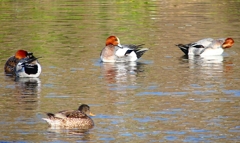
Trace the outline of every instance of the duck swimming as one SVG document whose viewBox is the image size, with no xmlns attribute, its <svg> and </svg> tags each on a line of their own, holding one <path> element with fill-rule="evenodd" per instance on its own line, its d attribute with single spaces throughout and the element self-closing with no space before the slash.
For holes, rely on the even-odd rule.
<svg viewBox="0 0 240 143">
<path fill-rule="evenodd" d="M 39 77 L 39 76 L 41 73 L 41 66 L 38 62 L 36 57 L 33 56 L 33 53 L 28 52 L 24 50 L 18 50 L 15 54 L 15 55 L 11 57 L 7 60 L 5 64 L 4 69 L 6 75 L 14 75 L 18 77 Z"/>
<path fill-rule="evenodd" d="M 94 124 L 93 120 L 86 114 L 88 114 L 92 116 L 95 116 L 90 112 L 90 108 L 88 105 L 84 104 L 83 104 L 79 106 L 78 110 L 67 110 L 61 111 L 57 113 L 53 114 L 54 113 L 47 113 L 48 118 L 43 118 L 43 120 L 47 121 L 49 124 L 50 125 L 54 127 L 75 127 L 83 129 L 89 129 L 93 128 Z"/>
<path fill-rule="evenodd" d="M 120 40 L 118 37 L 114 36 L 111 36 L 106 39 L 106 44 L 105 48 L 103 48 L 100 54 L 100 57 L 103 62 L 128 62 L 135 61 L 141 57 L 148 49 L 149 48 L 142 48 L 142 45 L 144 44 L 138 45 L 122 45 L 120 44 Z"/>
<path fill-rule="evenodd" d="M 224 49 L 231 48 L 233 46 L 234 42 L 235 41 L 231 38 L 222 38 L 218 39 L 207 38 L 200 40 L 196 42 L 190 43 L 185 45 L 181 44 L 175 45 L 177 46 L 183 51 L 185 55 L 192 55 L 207 56 L 209 55 L 214 56 L 221 55 L 224 51 Z"/>
</svg>

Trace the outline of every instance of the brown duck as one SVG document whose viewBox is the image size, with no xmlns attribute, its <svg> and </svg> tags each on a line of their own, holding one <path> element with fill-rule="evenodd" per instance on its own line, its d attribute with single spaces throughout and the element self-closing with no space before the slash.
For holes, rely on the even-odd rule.
<svg viewBox="0 0 240 143">
<path fill-rule="evenodd" d="M 48 122 L 50 126 L 55 127 L 75 127 L 83 129 L 89 129 L 93 128 L 94 124 L 93 120 L 86 114 L 88 114 L 92 116 L 95 116 L 90 112 L 90 108 L 88 105 L 84 104 L 80 105 L 82 106 L 79 106 L 78 110 L 67 110 L 61 111 L 57 113 L 53 114 L 54 113 L 47 113 L 48 117 L 49 118 L 44 118 L 42 119 Z"/>
</svg>

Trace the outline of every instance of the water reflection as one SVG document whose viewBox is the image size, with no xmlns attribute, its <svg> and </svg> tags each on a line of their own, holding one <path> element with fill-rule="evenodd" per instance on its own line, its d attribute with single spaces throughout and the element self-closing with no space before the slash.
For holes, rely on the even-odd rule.
<svg viewBox="0 0 240 143">
<path fill-rule="evenodd" d="M 134 62 L 130 62 L 128 63 L 102 63 L 103 75 L 106 81 L 111 84 L 114 83 L 132 82 L 131 83 L 135 82 L 137 73 L 143 71 L 141 68 L 141 63 Z"/>
<path fill-rule="evenodd" d="M 24 104 L 28 103 L 37 102 L 41 91 L 41 82 L 39 78 L 15 78 L 16 86 L 16 93 L 15 95 L 18 101 L 18 103 L 22 103 Z"/>
<path fill-rule="evenodd" d="M 114 90 L 119 92 L 117 93 L 125 93 L 127 89 L 131 88 L 135 89 L 134 85 L 136 84 L 136 78 L 139 73 L 144 71 L 143 67 L 144 67 L 145 64 L 144 63 L 136 62 L 130 62 L 126 63 L 103 63 L 101 64 L 102 70 L 102 74 L 106 82 L 109 84 L 110 88 L 109 90 Z"/>
<path fill-rule="evenodd" d="M 36 78 L 18 78 L 14 79 L 13 77 L 8 77 L 6 76 L 5 84 L 6 84 L 5 88 L 2 89 L 7 96 L 1 96 L 2 101 L 1 104 L 1 110 L 0 114 L 5 118 L 1 118 L 1 126 L 2 130 L 0 132 L 3 138 L 11 138 L 12 140 L 16 140 L 21 136 L 26 135 L 31 136 L 28 134 L 34 134 L 36 131 L 36 126 L 38 122 L 36 118 L 36 113 L 35 111 L 39 109 L 39 97 L 41 89 L 41 84 L 40 79 Z M 9 130 L 13 130 L 10 133 Z"/>
<path fill-rule="evenodd" d="M 77 138 L 81 137 L 81 141 L 89 141 L 91 138 L 91 133 L 90 135 L 89 130 L 73 129 L 66 129 L 60 128 L 56 129 L 58 128 L 52 128 L 52 127 L 48 129 L 48 138 L 51 138 L 57 141 L 57 140 L 61 140 L 61 139 L 63 135 L 64 134 L 69 137 L 77 137 Z"/>
<path fill-rule="evenodd" d="M 185 55 L 180 58 L 184 61 L 187 61 L 190 69 L 198 69 L 198 71 L 202 71 L 202 72 L 206 73 L 206 72 L 210 74 L 211 73 L 216 73 L 214 74 L 226 72 L 230 72 L 232 69 L 233 62 L 230 60 L 226 60 L 227 57 L 223 55 L 215 56 L 203 56 L 205 57 L 197 56 L 189 56 Z M 217 73 L 215 72 L 217 71 Z"/>
<path fill-rule="evenodd" d="M 215 72 L 214 70 L 219 70 L 217 71 L 222 72 L 223 70 L 223 59 L 224 59 L 222 55 L 218 55 L 220 56 L 208 56 L 204 57 L 198 56 L 188 56 L 188 58 L 190 69 L 200 68 L 198 69 L 205 72 L 209 72 L 208 73 L 213 71 Z M 208 69 L 212 69 L 212 70 L 204 71 Z"/>
<path fill-rule="evenodd" d="M 189 70 L 185 70 L 187 74 L 185 75 L 189 81 L 194 81 L 198 84 L 200 84 L 200 82 L 204 82 L 209 81 L 214 78 L 217 77 L 221 77 L 225 74 L 222 73 L 225 71 L 224 62 L 224 56 L 220 55 L 221 56 L 208 56 L 204 57 L 198 56 L 189 56 L 183 55 L 185 56 L 181 57 L 181 61 L 185 62 L 188 66 Z M 211 81 L 214 82 L 214 80 Z"/>
<path fill-rule="evenodd" d="M 84 133 L 88 133 L 89 131 L 89 129 L 83 129 L 73 128 L 69 128 L 63 127 L 65 128 L 61 127 L 52 127 L 52 126 L 48 128 L 49 133 L 50 132 L 57 133 L 64 133 L 76 135 L 83 135 Z"/>
<path fill-rule="evenodd" d="M 17 81 L 4 80 L 0 81 L 1 89 L 1 128 L 0 133 L 2 138 L 7 141 L 45 142 L 47 141 L 70 142 L 82 141 L 74 135 L 54 133 L 46 131 L 46 126 L 37 114 L 49 110 L 57 110 L 56 107 L 66 106 L 82 102 L 95 104 L 100 107 L 95 109 L 107 118 L 101 117 L 96 118 L 96 127 L 88 133 L 94 142 L 130 142 L 167 142 L 172 141 L 181 142 L 238 142 L 240 133 L 231 130 L 239 131 L 239 102 L 236 98 L 240 96 L 239 90 L 240 78 L 238 71 L 240 60 L 239 55 L 240 51 L 239 42 L 226 52 L 234 51 L 236 54 L 230 58 L 223 57 L 223 61 L 217 62 L 194 59 L 180 60 L 186 62 L 180 65 L 174 57 L 179 57 L 180 51 L 176 47 L 170 48 L 176 43 L 192 41 L 202 37 L 225 37 L 230 35 L 239 41 L 239 18 L 240 14 L 239 7 L 240 3 L 236 0 L 230 1 L 203 1 L 199 0 L 185 1 L 140 1 L 72 1 L 68 0 L 52 1 L 14 1 L 6 0 L 1 2 L 1 28 L 0 33 L 2 65 L 8 56 L 19 47 L 23 47 L 27 50 L 33 51 L 40 55 L 44 55 L 42 62 L 45 68 L 44 75 L 39 84 Z M 126 43 L 144 43 L 151 47 L 151 52 L 147 53 L 143 58 L 154 61 L 151 66 L 130 66 L 125 63 L 113 64 L 101 64 L 101 68 L 92 66 L 92 62 L 98 57 L 104 43 L 103 39 L 112 34 L 120 35 Z M 165 114 L 150 114 L 154 112 L 165 111 L 170 111 Z M 131 96 L 119 96 L 115 93 L 123 93 Z M 146 93 L 145 96 L 134 96 L 139 93 Z M 16 104 L 16 97 L 19 98 L 20 104 Z M 172 109 L 181 109 L 176 114 Z M 32 101 L 37 101 L 40 96 L 41 104 Z M 141 122 L 147 120 L 149 116 L 152 120 L 148 122 Z M 25 110 L 28 109 L 35 109 L 39 106 L 38 110 Z M 66 133 L 71 130 L 60 130 Z M 234 64 L 226 63 L 232 60 Z M 227 75 L 226 71 L 231 71 Z"/>
<path fill-rule="evenodd" d="M 183 88 L 189 90 L 193 88 L 196 90 L 192 93 L 199 94 L 208 94 L 218 92 L 217 87 L 222 87 L 222 88 L 226 87 L 228 83 L 224 80 L 230 71 L 230 74 L 233 69 L 232 68 L 232 61 L 226 57 L 222 55 L 218 56 L 208 56 L 204 57 L 198 56 L 184 56 L 183 55 L 182 60 L 188 63 L 189 69 L 186 73 L 185 76 L 187 76 L 187 80 L 189 85 L 191 86 L 186 86 Z"/>
</svg>

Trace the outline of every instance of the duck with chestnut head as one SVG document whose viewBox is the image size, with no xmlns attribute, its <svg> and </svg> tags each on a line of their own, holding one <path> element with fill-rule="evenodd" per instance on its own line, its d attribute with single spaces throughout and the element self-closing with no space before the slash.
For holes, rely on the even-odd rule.
<svg viewBox="0 0 240 143">
<path fill-rule="evenodd" d="M 6 62 L 4 67 L 4 71 L 6 75 L 10 75 L 20 77 L 39 77 L 39 76 L 41 73 L 41 66 L 38 61 L 36 57 L 33 56 L 33 53 L 23 50 L 18 50 L 15 54 L 15 55 L 10 57 Z"/>
<path fill-rule="evenodd" d="M 200 40 L 196 42 L 190 43 L 185 45 L 183 44 L 179 44 L 175 46 L 177 46 L 183 51 L 185 55 L 191 55 L 196 56 L 194 55 L 201 56 L 216 56 L 221 55 L 224 51 L 224 49 L 231 48 L 233 46 L 234 42 L 235 41 L 231 38 L 220 38 L 218 39 L 207 38 Z"/>
<path fill-rule="evenodd" d="M 102 50 L 100 54 L 100 57 L 103 62 L 130 62 L 135 61 L 141 57 L 147 50 L 148 52 L 148 48 L 142 48 L 143 44 L 139 45 L 122 45 L 120 44 L 120 40 L 118 37 L 114 36 L 111 36 L 106 39 L 106 44 L 104 48 Z"/>
</svg>

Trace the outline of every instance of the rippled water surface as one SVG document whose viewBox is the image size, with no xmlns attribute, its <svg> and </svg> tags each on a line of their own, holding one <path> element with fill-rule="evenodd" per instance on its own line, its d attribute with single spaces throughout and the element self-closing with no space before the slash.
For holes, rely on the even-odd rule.
<svg viewBox="0 0 240 143">
<path fill-rule="evenodd" d="M 41 76 L 35 79 L 15 79 L 5 76 L 2 70 L 0 74 L 0 125 L 0 141 L 35 142 L 167 142 L 238 142 L 240 138 L 240 55 L 240 19 L 240 0 L 189 0 L 148 1 L 136 0 L 129 1 L 119 0 L 111 0 L 99 1 L 83 0 L 79 1 L 73 0 L 43 1 L 21 0 L 0 0 L 0 42 L 1 66 L 3 67 L 7 58 L 14 54 L 19 49 L 24 49 L 32 52 L 38 57 L 43 69 Z M 46 122 L 42 120 L 46 112 L 55 112 L 66 109 L 77 109 L 82 102 L 90 105 L 91 111 L 96 114 L 93 118 L 96 127 L 86 132 L 76 129 L 50 129 Z M 138 62 L 114 64 L 100 62 L 99 55 L 105 44 L 105 39 L 110 35 L 115 35 L 120 38 L 122 44 L 143 44 L 150 49 Z M 180 43 L 184 44 L 208 37 L 216 38 L 231 37 L 235 40 L 234 46 L 226 51 L 222 56 L 203 58 L 188 58 L 174 45 Z"/>
</svg>

